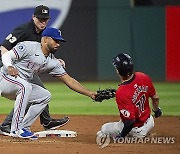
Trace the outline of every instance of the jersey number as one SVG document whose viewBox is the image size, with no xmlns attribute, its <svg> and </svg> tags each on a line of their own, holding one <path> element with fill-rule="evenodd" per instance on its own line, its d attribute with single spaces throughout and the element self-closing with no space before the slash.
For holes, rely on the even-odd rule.
<svg viewBox="0 0 180 154">
<path fill-rule="evenodd" d="M 139 99 L 136 104 L 137 109 L 138 107 L 139 112 L 139 116 L 141 116 L 141 113 L 144 112 L 144 106 L 146 99 L 145 94 L 143 94 Z"/>
<path fill-rule="evenodd" d="M 18 39 L 15 37 L 11 34 L 9 34 L 6 38 L 7 41 L 8 39 L 10 43 L 13 43 Z"/>
</svg>

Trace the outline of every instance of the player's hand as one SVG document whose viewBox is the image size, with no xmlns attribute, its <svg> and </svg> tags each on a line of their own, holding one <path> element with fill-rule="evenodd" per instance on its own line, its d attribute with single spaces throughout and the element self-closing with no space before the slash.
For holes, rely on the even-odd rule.
<svg viewBox="0 0 180 154">
<path fill-rule="evenodd" d="M 58 59 L 61 65 L 65 68 L 65 61 L 61 59 Z"/>
<path fill-rule="evenodd" d="M 7 70 L 8 68 L 8 75 L 10 75 L 16 78 L 17 78 L 18 75 L 19 77 L 19 73 L 17 69 L 11 66 L 8 66 Z"/>
<path fill-rule="evenodd" d="M 95 92 L 90 92 L 89 97 L 90 97 L 94 100 L 95 100 L 97 93 Z"/>
<path fill-rule="evenodd" d="M 155 118 L 157 118 L 161 116 L 162 114 L 161 108 L 159 106 L 157 111 L 155 111 L 153 110 Z"/>
</svg>

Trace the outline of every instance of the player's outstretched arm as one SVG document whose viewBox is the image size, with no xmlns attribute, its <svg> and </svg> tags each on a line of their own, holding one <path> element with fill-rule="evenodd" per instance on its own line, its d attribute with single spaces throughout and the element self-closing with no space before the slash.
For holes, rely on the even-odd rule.
<svg viewBox="0 0 180 154">
<path fill-rule="evenodd" d="M 77 92 L 86 96 L 88 96 L 92 98 L 93 99 L 95 99 L 96 93 L 96 92 L 91 91 L 82 86 L 78 81 L 71 77 L 67 74 L 65 75 L 64 75 L 60 77 L 59 78 L 71 89 Z"/>
</svg>

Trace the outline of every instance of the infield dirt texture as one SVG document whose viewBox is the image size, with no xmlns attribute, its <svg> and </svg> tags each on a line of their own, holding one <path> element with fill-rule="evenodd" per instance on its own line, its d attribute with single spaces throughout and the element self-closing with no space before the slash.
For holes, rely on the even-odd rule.
<svg viewBox="0 0 180 154">
<path fill-rule="evenodd" d="M 111 143 L 106 147 L 102 149 L 97 146 L 96 141 L 96 133 L 104 123 L 109 122 L 118 121 L 120 117 L 116 116 L 76 116 L 72 115 L 74 116 L 69 116 L 71 119 L 69 123 L 65 126 L 60 128 L 63 130 L 72 130 L 77 132 L 78 136 L 75 138 L 57 138 L 59 137 L 53 138 L 54 137 L 48 138 L 40 138 L 36 141 L 32 141 L 20 139 L 14 139 L 10 137 L 6 136 L 0 135 L 0 153 L 9 154 L 15 153 L 18 154 L 114 154 L 118 153 L 127 154 L 140 154 L 144 153 L 157 154 L 161 153 L 162 154 L 178 154 L 180 151 L 180 134 L 179 130 L 180 126 L 180 117 L 161 117 L 155 120 L 155 127 L 151 132 L 151 136 L 156 137 L 175 137 L 175 143 L 171 143 L 167 144 L 161 142 L 159 143 L 134 143 L 130 144 L 126 143 L 115 143 L 117 144 Z M 32 131 L 42 131 L 43 127 L 39 124 L 39 119 L 31 127 Z M 0 115 L 0 121 L 4 121 L 5 115 Z M 60 116 L 58 115 L 52 117 L 59 118 Z"/>
</svg>

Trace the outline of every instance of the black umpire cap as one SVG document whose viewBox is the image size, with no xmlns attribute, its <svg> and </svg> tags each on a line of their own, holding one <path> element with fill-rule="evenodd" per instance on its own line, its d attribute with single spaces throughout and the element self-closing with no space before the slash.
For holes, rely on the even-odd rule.
<svg viewBox="0 0 180 154">
<path fill-rule="evenodd" d="M 43 5 L 40 5 L 36 7 L 34 11 L 34 16 L 38 18 L 50 19 L 48 18 L 50 18 L 49 13 L 49 8 L 48 7 Z"/>
</svg>

